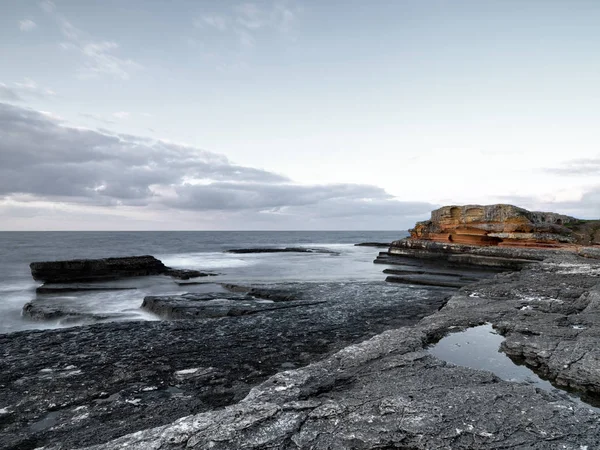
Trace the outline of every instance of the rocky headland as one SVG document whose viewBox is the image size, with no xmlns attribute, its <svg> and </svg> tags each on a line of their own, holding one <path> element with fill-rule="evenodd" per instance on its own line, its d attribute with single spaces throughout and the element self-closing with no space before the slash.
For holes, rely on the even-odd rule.
<svg viewBox="0 0 600 450">
<path fill-rule="evenodd" d="M 154 296 L 143 299 L 143 308 L 169 321 L 107 323 L 61 330 L 21 332 L 0 336 L 0 447 L 10 449 L 184 449 L 395 449 L 600 449 L 600 349 L 600 265 L 596 223 L 555 214 L 530 212 L 510 205 L 444 207 L 432 213 L 432 220 L 418 223 L 409 238 L 394 242 L 376 258 L 391 283 L 379 287 L 374 295 L 352 283 L 304 284 L 286 288 L 207 283 L 197 292 L 178 296 Z M 445 338 L 484 326 L 500 335 L 502 355 L 495 350 L 476 361 L 467 351 L 464 363 L 456 366 L 440 347 Z M 530 377 L 508 379 L 489 362 L 501 355 L 504 364 L 529 370 Z M 410 301 L 403 300 L 406 291 L 421 293 Z M 453 345 L 453 351 L 469 343 Z"/>
</svg>

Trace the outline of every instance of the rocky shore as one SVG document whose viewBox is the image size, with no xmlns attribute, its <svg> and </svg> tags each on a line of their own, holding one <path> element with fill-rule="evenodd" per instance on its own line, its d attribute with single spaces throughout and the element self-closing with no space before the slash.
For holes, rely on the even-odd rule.
<svg viewBox="0 0 600 450">
<path fill-rule="evenodd" d="M 122 448 L 137 449 L 228 448 L 364 448 L 457 449 L 482 448 L 592 449 L 600 447 L 600 414 L 590 406 L 574 401 L 559 391 L 549 392 L 528 384 L 503 381 L 492 373 L 452 365 L 430 355 L 426 348 L 446 334 L 490 322 L 505 338 L 502 348 L 510 356 L 528 365 L 559 387 L 570 387 L 590 402 L 596 401 L 600 388 L 600 351 L 596 345 L 600 336 L 600 291 L 598 287 L 600 263 L 570 255 L 550 258 L 538 264 L 463 288 L 438 312 L 423 319 L 417 325 L 385 332 L 363 343 L 345 348 L 328 358 L 303 368 L 279 373 L 253 389 L 242 401 L 226 408 L 180 419 L 170 425 L 139 432 L 93 448 L 97 450 Z"/>
<path fill-rule="evenodd" d="M 141 307 L 169 321 L 107 323 L 61 330 L 32 331 L 0 335 L 0 447 L 10 449 L 205 449 L 393 449 L 591 449 L 600 447 L 600 305 L 600 264 L 593 223 L 549 213 L 530 212 L 508 205 L 445 207 L 432 213 L 432 220 L 418 224 L 409 239 L 394 242 L 376 258 L 390 283 L 378 285 L 376 291 L 358 283 L 299 283 L 291 287 L 205 283 L 197 293 L 146 297 Z M 467 351 L 460 366 L 451 363 L 451 355 L 437 349 L 441 339 L 483 326 L 496 332 L 507 364 L 527 366 L 538 380 L 509 378 L 492 363 L 498 350 L 477 357 Z"/>
</svg>

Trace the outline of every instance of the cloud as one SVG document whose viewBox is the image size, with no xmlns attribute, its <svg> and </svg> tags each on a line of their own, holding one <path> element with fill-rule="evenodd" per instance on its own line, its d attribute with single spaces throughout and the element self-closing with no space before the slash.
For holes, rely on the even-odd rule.
<svg viewBox="0 0 600 450">
<path fill-rule="evenodd" d="M 100 122 L 104 124 L 114 124 L 117 123 L 113 120 L 107 119 L 102 117 L 95 114 L 87 113 L 80 113 L 79 115 L 88 119 L 91 119 Z"/>
<path fill-rule="evenodd" d="M 296 17 L 298 9 L 290 7 L 287 2 L 275 1 L 271 5 L 260 7 L 254 3 L 244 3 L 234 7 L 235 21 L 240 26 L 249 30 L 257 30 L 267 28 L 275 29 L 284 32 L 289 31 L 292 24 Z"/>
<path fill-rule="evenodd" d="M 219 15 L 204 15 L 197 19 L 195 19 L 193 23 L 195 27 L 199 28 L 203 28 L 207 26 L 218 30 L 223 31 L 227 30 L 230 25 L 229 23 L 229 19 L 223 16 Z"/>
<path fill-rule="evenodd" d="M 600 156 L 595 158 L 580 158 L 564 162 L 560 167 L 543 169 L 543 171 L 553 174 L 569 176 L 570 175 L 600 175 Z"/>
<path fill-rule="evenodd" d="M 90 78 L 102 75 L 106 75 L 125 80 L 129 79 L 133 71 L 141 69 L 141 65 L 131 59 L 126 58 L 122 58 L 116 55 L 120 45 L 117 42 L 109 40 L 93 40 L 82 30 L 75 26 L 63 16 L 57 12 L 56 6 L 51 1 L 43 1 L 41 6 L 56 22 L 67 41 L 60 44 L 61 48 L 65 50 L 75 51 L 80 57 L 82 61 L 81 65 L 78 70 L 79 76 L 83 78 Z"/>
<path fill-rule="evenodd" d="M 3 83 L 0 83 L 0 100 L 15 102 L 21 102 L 25 100 L 19 94 L 15 88 L 12 88 Z"/>
<path fill-rule="evenodd" d="M 40 205 L 65 204 L 86 207 L 120 209 L 150 213 L 172 221 L 178 215 L 202 214 L 204 218 L 219 218 L 219 228 L 236 222 L 246 229 L 254 224 L 271 227 L 313 224 L 318 227 L 351 228 L 352 220 L 362 223 L 365 218 L 376 224 L 379 217 L 397 221 L 406 216 L 425 216 L 434 206 L 427 203 L 401 202 L 379 187 L 359 184 L 307 185 L 298 184 L 283 175 L 257 168 L 237 165 L 222 155 L 183 144 L 133 135 L 116 134 L 106 130 L 94 130 L 69 126 L 61 120 L 27 108 L 0 103 L 0 198 L 18 205 L 33 201 Z"/>
<path fill-rule="evenodd" d="M 37 27 L 37 24 L 31 20 L 27 19 L 19 21 L 19 29 L 22 31 L 26 32 L 31 31 Z"/>
<path fill-rule="evenodd" d="M 2 100 L 14 102 L 24 102 L 26 98 L 44 98 L 53 97 L 57 94 L 51 89 L 42 87 L 32 80 L 27 78 L 22 82 L 15 82 L 10 85 L 0 82 L 0 99 Z"/>
<path fill-rule="evenodd" d="M 212 29 L 221 32 L 231 32 L 236 38 L 241 46 L 245 48 L 254 48 L 259 33 L 270 32 L 275 32 L 279 34 L 286 34 L 290 32 L 300 10 L 299 6 L 292 6 L 289 1 L 276 0 L 268 3 L 259 4 L 248 2 L 239 4 L 221 14 L 204 14 L 193 21 L 194 27 L 202 29 Z"/>
<path fill-rule="evenodd" d="M 119 111 L 121 112 L 116 112 L 112 114 L 113 116 L 114 117 L 121 120 L 126 119 L 127 119 L 130 117 L 130 113 L 125 111 Z"/>
</svg>

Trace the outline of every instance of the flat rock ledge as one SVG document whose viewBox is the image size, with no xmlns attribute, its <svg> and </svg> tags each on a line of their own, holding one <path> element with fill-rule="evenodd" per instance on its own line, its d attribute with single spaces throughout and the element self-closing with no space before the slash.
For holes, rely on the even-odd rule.
<svg viewBox="0 0 600 450">
<path fill-rule="evenodd" d="M 384 332 L 364 342 L 347 347 L 325 359 L 302 368 L 278 373 L 256 387 L 240 402 L 224 408 L 182 418 L 171 424 L 134 433 L 89 449 L 257 449 L 501 449 L 600 449 L 600 415 L 586 405 L 573 401 L 560 392 L 548 392 L 525 383 L 503 381 L 490 372 L 474 370 L 446 363 L 430 355 L 426 347 L 448 333 L 489 322 L 506 337 L 502 348 L 508 355 L 523 362 L 556 385 L 578 390 L 584 401 L 600 393 L 600 276 L 600 263 L 570 254 L 563 254 L 525 267 L 522 271 L 498 275 L 460 289 L 440 311 L 421 320 L 418 325 Z"/>
<path fill-rule="evenodd" d="M 36 280 L 50 284 L 57 283 L 75 283 L 113 280 L 131 277 L 157 275 L 166 275 L 185 280 L 214 274 L 195 270 L 175 269 L 165 266 L 159 259 L 149 255 L 140 256 L 94 259 L 81 259 L 57 261 L 32 262 L 30 266 L 32 277 Z"/>
</svg>

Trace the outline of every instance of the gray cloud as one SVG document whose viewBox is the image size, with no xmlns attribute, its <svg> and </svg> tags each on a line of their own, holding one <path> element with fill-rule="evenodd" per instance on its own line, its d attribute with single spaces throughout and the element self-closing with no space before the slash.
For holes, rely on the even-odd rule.
<svg viewBox="0 0 600 450">
<path fill-rule="evenodd" d="M 54 91 L 50 89 L 38 86 L 33 80 L 27 78 L 22 82 L 15 82 L 10 85 L 0 82 L 0 100 L 15 102 L 22 102 L 26 101 L 26 98 L 45 98 L 52 97 L 56 95 Z"/>
<path fill-rule="evenodd" d="M 348 218 L 363 218 L 425 216 L 436 205 L 414 202 L 400 202 L 379 187 L 359 184 L 301 185 L 280 174 L 256 168 L 237 165 L 228 160 L 225 156 L 185 145 L 138 136 L 112 133 L 107 130 L 76 129 L 48 115 L 30 109 L 0 103 L 0 196 L 22 204 L 27 201 L 60 202 L 76 205 L 102 207 L 142 207 L 169 215 L 169 211 L 223 214 L 228 218 L 252 217 L 257 223 L 268 218 L 273 223 L 291 223 L 300 220 L 323 224 L 339 223 L 342 228 L 349 226 L 343 222 Z"/>
<path fill-rule="evenodd" d="M 16 89 L 10 87 L 3 83 L 0 83 L 0 99 L 2 100 L 14 102 L 21 102 L 25 100 L 18 94 Z"/>
<path fill-rule="evenodd" d="M 600 174 L 600 156 L 595 158 L 585 158 L 575 159 L 568 161 L 558 168 L 550 168 L 542 169 L 546 172 L 561 175 L 593 175 Z"/>
</svg>

